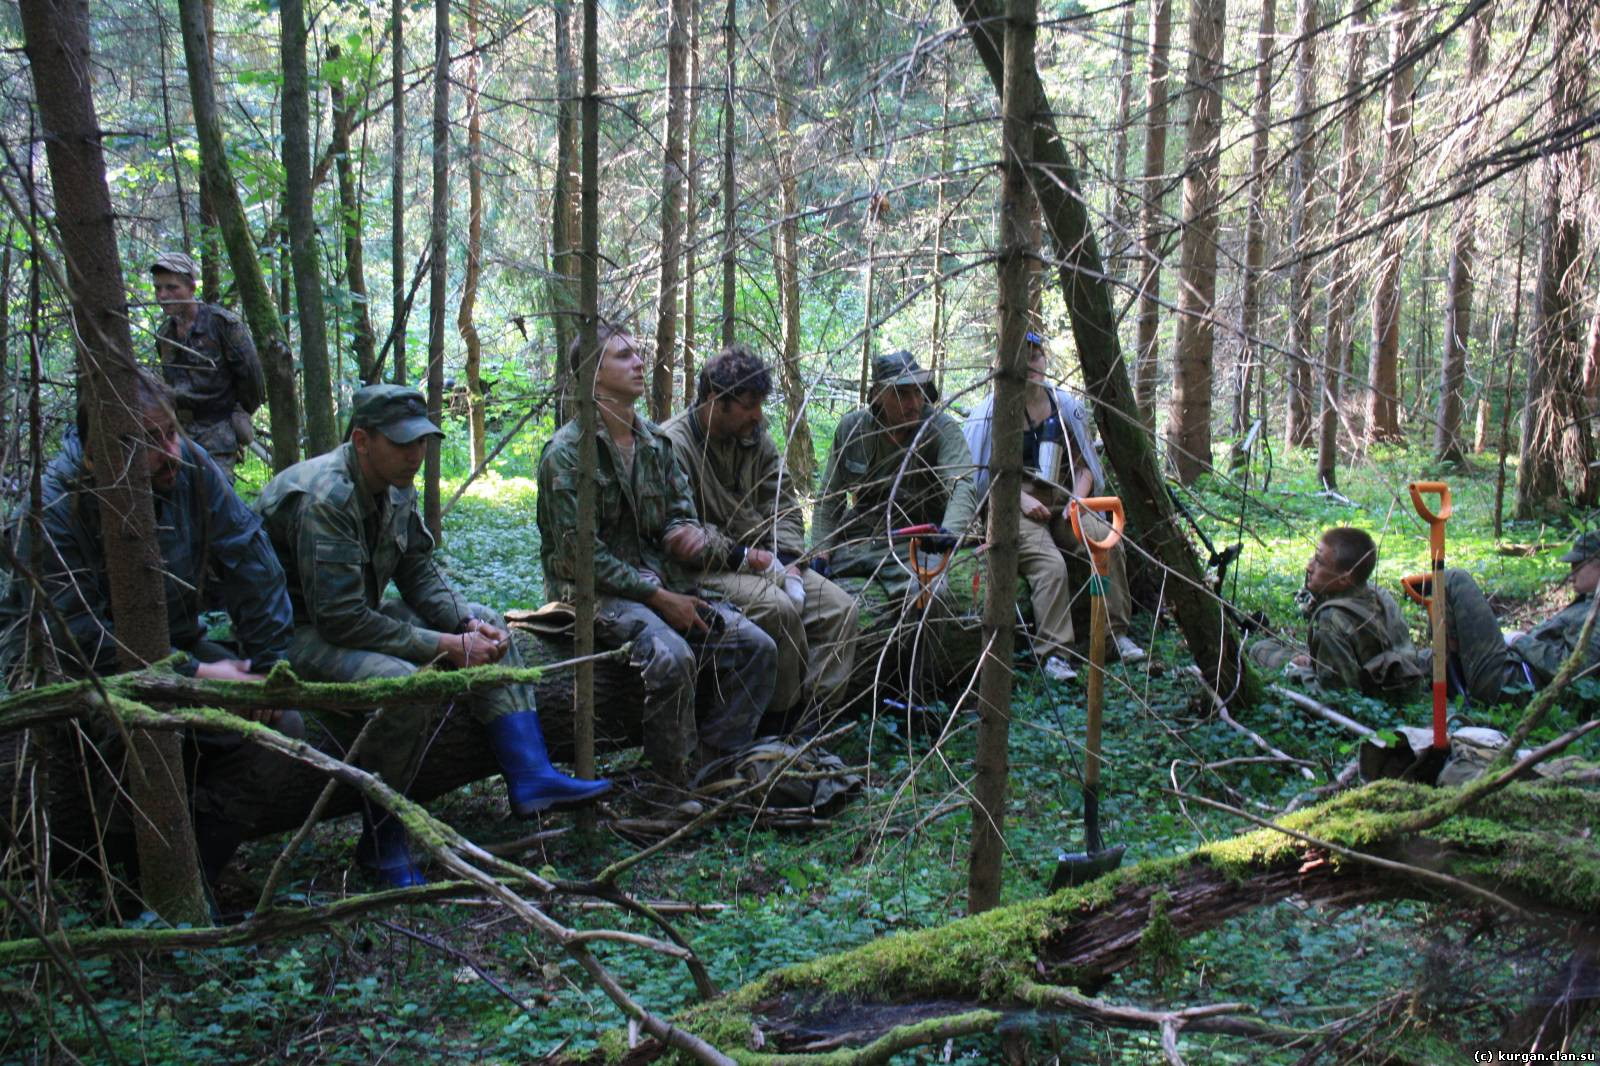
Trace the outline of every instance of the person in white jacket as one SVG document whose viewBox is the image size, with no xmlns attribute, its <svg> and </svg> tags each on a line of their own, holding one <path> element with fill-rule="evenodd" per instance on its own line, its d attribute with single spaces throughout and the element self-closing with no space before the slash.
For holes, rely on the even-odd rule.
<svg viewBox="0 0 1600 1066">
<path fill-rule="evenodd" d="M 1047 384 L 1049 354 L 1042 336 L 1029 331 L 1029 378 L 1024 435 L 1024 468 L 1027 474 L 1021 496 L 1019 568 L 1028 585 L 1034 618 L 1035 648 L 1052 680 L 1067 680 L 1074 676 L 1069 647 L 1074 637 L 1070 608 L 1072 595 L 1062 550 L 1083 554 L 1065 519 L 1066 496 L 1082 498 L 1104 493 L 1104 472 L 1094 447 L 1092 423 L 1083 404 L 1066 390 Z M 1125 663 L 1141 661 L 1147 654 L 1129 636 L 1131 609 L 1123 550 L 1120 544 L 1110 552 L 1110 578 L 1107 603 L 1115 649 Z M 989 492 L 994 396 L 986 396 L 965 421 L 963 431 L 976 467 L 974 485 L 980 500 Z M 1083 515 L 1085 532 L 1097 537 L 1106 533 L 1097 516 Z"/>
</svg>

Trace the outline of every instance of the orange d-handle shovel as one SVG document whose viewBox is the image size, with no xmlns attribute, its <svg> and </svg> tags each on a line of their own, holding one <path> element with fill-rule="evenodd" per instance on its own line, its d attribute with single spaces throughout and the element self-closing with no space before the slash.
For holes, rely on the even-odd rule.
<svg viewBox="0 0 1600 1066">
<path fill-rule="evenodd" d="M 948 567 L 955 553 L 953 544 L 946 548 L 939 563 L 925 565 L 920 551 L 923 537 L 937 540 L 943 531 L 935 524 L 925 523 L 918 525 L 897 528 L 890 531 L 891 539 L 909 539 L 909 558 L 912 569 L 918 580 L 919 590 L 915 604 L 916 610 L 924 610 L 930 601 L 932 584 Z M 943 539 L 954 539 L 947 536 Z"/>
<path fill-rule="evenodd" d="M 1105 596 L 1109 570 L 1109 552 L 1121 539 L 1126 521 L 1119 497 L 1098 497 L 1071 501 L 1068 513 L 1075 534 L 1091 555 L 1092 572 L 1089 578 L 1091 627 L 1090 632 L 1090 669 L 1087 686 L 1087 733 L 1083 796 L 1086 852 L 1059 855 L 1051 890 L 1088 883 L 1120 865 L 1125 845 L 1105 849 L 1099 828 L 1099 792 L 1105 647 L 1109 619 Z M 1111 532 L 1100 540 L 1085 535 L 1080 520 L 1080 509 L 1110 513 Z"/>
<path fill-rule="evenodd" d="M 1452 512 L 1450 488 L 1444 482 L 1411 482 L 1409 490 L 1416 511 L 1430 526 L 1431 593 L 1427 598 L 1432 630 L 1433 738 L 1433 748 L 1442 751 L 1448 748 L 1447 724 L 1448 676 L 1448 646 L 1445 628 L 1446 602 L 1444 575 L 1445 561 L 1445 525 Z M 1438 496 L 1437 509 L 1430 509 L 1424 498 L 1430 495 Z M 1407 582 L 1407 592 L 1415 598 L 1419 598 Z"/>
</svg>

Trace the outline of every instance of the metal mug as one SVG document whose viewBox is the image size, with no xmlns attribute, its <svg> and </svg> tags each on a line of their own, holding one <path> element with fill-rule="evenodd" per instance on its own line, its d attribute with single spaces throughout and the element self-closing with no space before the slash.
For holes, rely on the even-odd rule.
<svg viewBox="0 0 1600 1066">
<path fill-rule="evenodd" d="M 1048 441 L 1039 443 L 1037 466 L 1035 472 L 1045 481 L 1058 482 L 1065 449 L 1063 442 Z"/>
</svg>

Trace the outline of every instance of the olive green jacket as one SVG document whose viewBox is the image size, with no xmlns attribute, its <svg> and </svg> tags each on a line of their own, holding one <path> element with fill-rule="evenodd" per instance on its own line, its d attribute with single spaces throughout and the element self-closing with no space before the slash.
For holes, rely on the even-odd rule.
<svg viewBox="0 0 1600 1066">
<path fill-rule="evenodd" d="M 1422 676 L 1408 629 L 1394 599 L 1381 589 L 1365 585 L 1315 603 L 1310 614 L 1308 645 L 1316 682 L 1324 688 L 1356 691 L 1375 696 L 1407 696 L 1420 692 Z"/>
<path fill-rule="evenodd" d="M 1511 643 L 1509 650 L 1512 656 L 1528 664 L 1541 688 L 1551 682 L 1562 663 L 1577 646 L 1578 637 L 1591 606 L 1592 596 L 1582 596 L 1554 616 Z M 1587 659 L 1579 668 L 1600 662 L 1600 622 L 1591 635 Z"/>
<path fill-rule="evenodd" d="M 329 644 L 390 655 L 412 662 L 424 662 L 435 656 L 440 634 L 459 632 L 471 614 L 467 601 L 451 584 L 434 558 L 434 542 L 418 512 L 415 490 L 390 487 L 376 495 L 363 481 L 354 445 L 348 442 L 329 452 L 290 467 L 271 479 L 255 504 L 287 575 L 296 625 L 312 625 Z M 423 618 L 426 627 L 413 626 L 377 611 L 378 606 L 391 579 L 405 602 Z"/>
<path fill-rule="evenodd" d="M 891 528 L 934 523 L 957 535 L 967 531 L 977 509 L 973 484 L 974 462 L 958 423 L 942 410 L 929 409 L 910 444 L 899 444 L 869 406 L 848 413 L 839 423 L 833 440 L 822 493 L 816 505 L 812 542 L 817 551 L 832 551 L 857 543 L 880 541 Z"/>
<path fill-rule="evenodd" d="M 805 527 L 800 505 L 777 448 L 763 426 L 748 437 L 712 441 L 706 434 L 694 407 L 661 426 L 689 480 L 699 520 L 713 542 L 709 553 L 714 559 L 736 555 L 739 547 L 774 550 L 786 563 L 805 553 Z"/>
</svg>

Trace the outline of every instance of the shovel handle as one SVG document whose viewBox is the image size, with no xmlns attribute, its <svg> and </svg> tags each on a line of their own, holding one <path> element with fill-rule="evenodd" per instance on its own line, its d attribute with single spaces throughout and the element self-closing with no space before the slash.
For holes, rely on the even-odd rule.
<svg viewBox="0 0 1600 1066">
<path fill-rule="evenodd" d="M 1097 574 L 1102 577 L 1107 576 L 1109 569 L 1108 553 L 1122 538 L 1125 527 L 1125 517 L 1120 498 L 1107 496 L 1076 499 L 1069 502 L 1068 515 L 1074 533 L 1089 551 Z M 1084 533 L 1080 519 L 1080 509 L 1096 512 L 1109 512 L 1111 529 L 1108 535 L 1100 539 L 1091 538 Z"/>
<path fill-rule="evenodd" d="M 1424 587 L 1432 580 L 1432 573 L 1406 575 L 1401 578 L 1400 583 L 1406 595 L 1420 605 L 1426 608 L 1430 605 L 1430 594 L 1424 591 Z"/>
<path fill-rule="evenodd" d="M 1451 491 L 1445 482 L 1411 482 L 1408 487 L 1415 508 L 1419 516 L 1430 525 L 1430 547 L 1432 559 L 1436 562 L 1442 561 L 1444 557 L 1444 527 L 1452 512 Z M 1430 495 L 1438 496 L 1439 502 L 1436 509 L 1430 509 L 1423 497 Z"/>
</svg>

